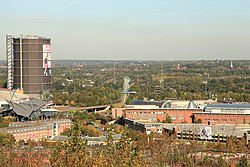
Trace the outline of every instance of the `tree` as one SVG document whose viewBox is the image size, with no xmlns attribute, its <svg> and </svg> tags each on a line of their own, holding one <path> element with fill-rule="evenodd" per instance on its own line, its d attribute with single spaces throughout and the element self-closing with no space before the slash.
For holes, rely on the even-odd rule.
<svg viewBox="0 0 250 167">
<path fill-rule="evenodd" d="M 75 106 L 75 101 L 73 100 L 71 100 L 70 104 L 71 106 Z"/>
<path fill-rule="evenodd" d="M 164 123 L 172 123 L 172 119 L 171 118 L 167 113 L 166 116 L 165 120 L 161 121 Z"/>
<path fill-rule="evenodd" d="M 81 133 L 80 128 L 78 124 L 74 124 L 73 128 L 72 128 L 69 141 L 65 143 L 58 143 L 57 147 L 56 148 L 52 154 L 50 161 L 52 166 L 60 167 L 63 166 L 67 167 L 70 166 L 90 166 L 90 162 L 91 163 L 88 159 L 89 156 L 88 155 L 86 144 L 82 139 L 81 137 Z"/>
<path fill-rule="evenodd" d="M 248 161 L 246 156 L 245 155 L 241 157 L 238 164 L 237 163 L 237 167 L 248 167 Z"/>
<path fill-rule="evenodd" d="M 69 105 L 69 100 L 65 100 L 65 105 Z"/>
<path fill-rule="evenodd" d="M 223 167 L 227 167 L 228 164 L 226 162 L 223 158 L 222 156 L 221 156 L 217 158 L 217 162 L 218 166 Z"/>
<path fill-rule="evenodd" d="M 10 146 L 11 144 L 11 146 L 15 143 L 15 139 L 13 135 L 9 134 L 6 134 L 0 133 L 0 146 Z"/>
<path fill-rule="evenodd" d="M 84 126 L 81 128 L 81 132 L 86 136 L 89 136 L 96 137 L 100 135 L 101 134 L 97 131 L 96 127 L 95 129 L 92 125 L 86 125 L 88 126 Z"/>
</svg>

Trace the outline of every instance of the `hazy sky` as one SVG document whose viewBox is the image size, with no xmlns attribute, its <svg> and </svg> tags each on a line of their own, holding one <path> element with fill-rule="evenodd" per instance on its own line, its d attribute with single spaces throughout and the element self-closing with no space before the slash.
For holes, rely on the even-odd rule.
<svg viewBox="0 0 250 167">
<path fill-rule="evenodd" d="M 21 34 L 45 36 L 52 38 L 52 59 L 93 59 L 97 60 L 101 59 L 130 60 L 167 60 L 210 59 L 250 59 L 250 0 L 0 0 L 0 59 L 5 59 L 5 34 L 10 33 L 17 37 Z"/>
</svg>

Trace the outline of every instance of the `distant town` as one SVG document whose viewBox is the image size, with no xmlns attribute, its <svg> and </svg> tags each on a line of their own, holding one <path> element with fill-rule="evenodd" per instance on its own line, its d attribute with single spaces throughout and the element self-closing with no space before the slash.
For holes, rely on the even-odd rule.
<svg viewBox="0 0 250 167">
<path fill-rule="evenodd" d="M 0 60 L 0 166 L 141 166 L 244 166 L 250 163 L 250 60 L 213 60 L 173 61 L 97 60 L 54 60 L 50 38 L 37 36 L 28 36 L 22 35 L 18 37 L 8 34 L 6 38 L 6 60 Z"/>
</svg>

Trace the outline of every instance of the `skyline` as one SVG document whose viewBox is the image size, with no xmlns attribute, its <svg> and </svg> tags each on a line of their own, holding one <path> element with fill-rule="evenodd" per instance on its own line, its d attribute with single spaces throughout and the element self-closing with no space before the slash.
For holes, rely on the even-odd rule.
<svg viewBox="0 0 250 167">
<path fill-rule="evenodd" d="M 158 1 L 138 0 L 134 1 L 130 0 L 118 2 L 114 0 L 98 1 L 99 0 L 85 1 L 75 0 L 71 1 L 61 0 L 56 0 L 52 1 L 46 0 L 34 2 L 30 0 L 22 1 L 5 1 L 1 2 L 0 11 L 0 18 L 1 22 L 0 31 L 0 60 L 6 59 L 5 48 L 5 35 L 9 33 L 17 37 L 19 34 L 44 36 L 52 39 L 52 59 L 71 59 L 94 60 L 192 60 L 231 59 L 235 60 L 244 59 L 249 59 L 250 47 L 249 48 L 250 38 L 250 2 L 246 0 L 222 0 L 219 2 L 215 0 L 205 1 L 196 0 L 182 1 L 183 0 L 172 1 L 156 0 Z"/>
</svg>

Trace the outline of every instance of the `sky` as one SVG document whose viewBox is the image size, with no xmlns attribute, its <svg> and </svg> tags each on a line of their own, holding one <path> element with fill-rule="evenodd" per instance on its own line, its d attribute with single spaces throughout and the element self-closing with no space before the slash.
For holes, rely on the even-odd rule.
<svg viewBox="0 0 250 167">
<path fill-rule="evenodd" d="M 21 34 L 42 36 L 51 38 L 52 42 L 52 59 L 70 59 L 93 60 L 203 60 L 224 59 L 229 60 L 250 59 L 250 0 L 0 0 L 0 60 L 5 60 L 5 35 L 10 33 L 17 37 Z"/>
</svg>

